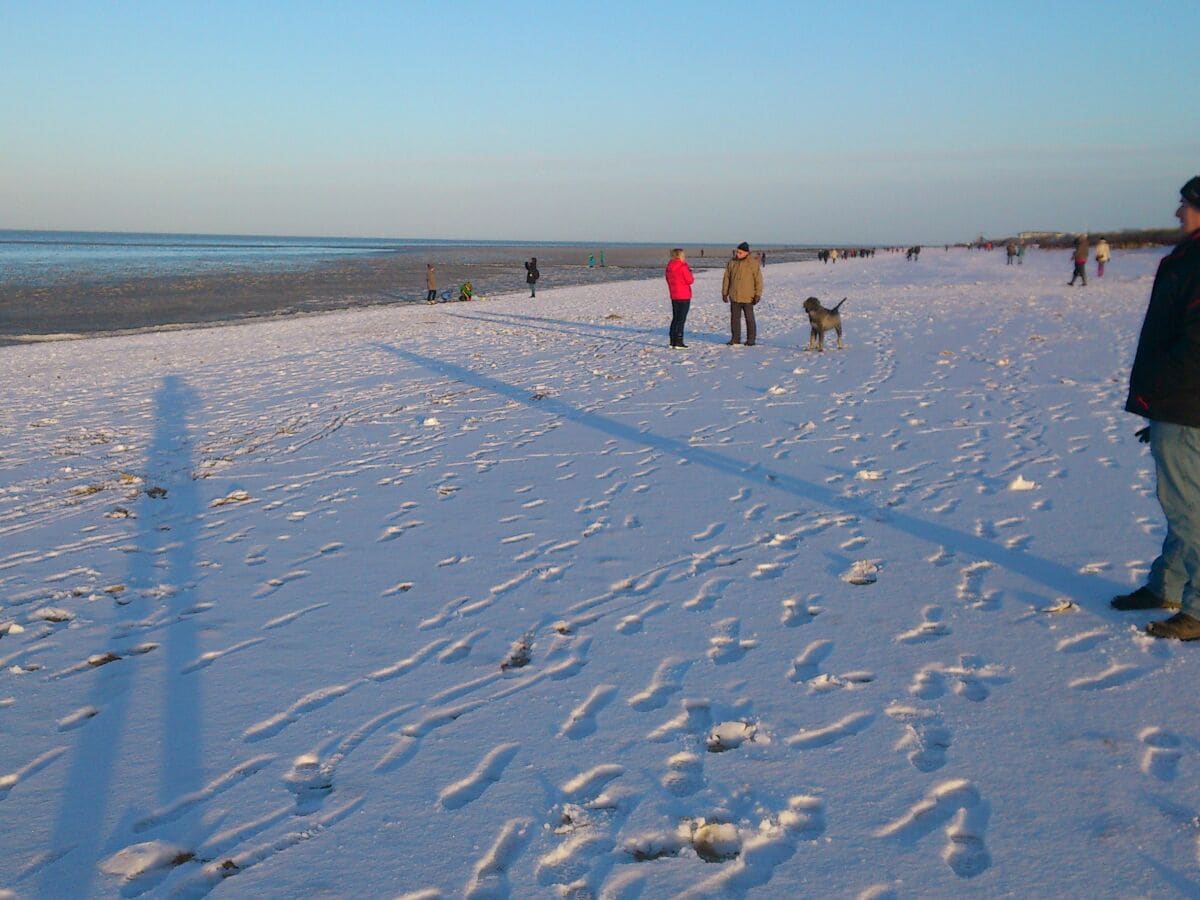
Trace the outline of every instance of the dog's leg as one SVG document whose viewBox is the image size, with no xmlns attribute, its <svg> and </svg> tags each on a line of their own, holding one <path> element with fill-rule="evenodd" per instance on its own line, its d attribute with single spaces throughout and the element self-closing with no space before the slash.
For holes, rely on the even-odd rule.
<svg viewBox="0 0 1200 900">
<path fill-rule="evenodd" d="M 842 327 L 840 324 L 836 326 L 837 338 L 837 349 L 844 349 L 842 337 Z"/>
</svg>

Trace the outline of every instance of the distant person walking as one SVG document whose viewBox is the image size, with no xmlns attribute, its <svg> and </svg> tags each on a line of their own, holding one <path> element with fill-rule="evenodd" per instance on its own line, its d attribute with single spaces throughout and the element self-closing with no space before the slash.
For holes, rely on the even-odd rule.
<svg viewBox="0 0 1200 900">
<path fill-rule="evenodd" d="M 1026 249 L 1025 241 L 1020 241 L 1017 246 L 1017 261 L 1018 265 L 1023 265 L 1023 261 Z"/>
<path fill-rule="evenodd" d="M 1095 256 L 1097 264 L 1097 274 L 1099 278 L 1104 276 L 1106 263 L 1111 259 L 1111 250 L 1109 245 L 1105 238 L 1101 237 L 1096 245 Z"/>
<path fill-rule="evenodd" d="M 1012 266 L 1017 253 L 1017 250 L 1015 242 L 1009 241 L 1006 245 L 1006 265 Z"/>
<path fill-rule="evenodd" d="M 670 250 L 670 259 L 666 267 L 665 274 L 672 307 L 672 317 L 669 332 L 669 340 L 671 348 L 686 348 L 684 341 L 684 328 L 690 306 L 694 276 L 686 260 L 686 252 L 680 248 Z"/>
<path fill-rule="evenodd" d="M 1181 187 L 1181 203 L 1176 212 L 1184 238 L 1159 265 L 1144 318 L 1130 376 L 1130 387 L 1125 410 L 1149 419 L 1149 427 L 1138 432 L 1139 439 L 1149 442 L 1156 473 L 1157 495 L 1168 526 L 1160 554 L 1153 563 L 1146 584 L 1131 593 L 1113 598 L 1111 605 L 1117 610 L 1181 609 L 1175 616 L 1148 624 L 1146 630 L 1151 636 L 1189 641 L 1200 639 L 1200 351 L 1200 202 L 1200 175 Z"/>
<path fill-rule="evenodd" d="M 531 298 L 536 297 L 536 284 L 540 276 L 536 257 L 531 257 L 530 260 L 524 263 L 527 274 L 526 281 L 530 287 L 531 293 Z"/>
<path fill-rule="evenodd" d="M 734 250 L 734 258 L 727 263 L 724 272 L 721 292 L 723 301 L 730 305 L 730 322 L 731 338 L 726 344 L 731 345 L 741 344 L 741 319 L 746 318 L 746 346 L 754 346 L 756 342 L 756 322 L 753 307 L 760 301 L 763 287 L 761 268 L 756 259 L 751 257 L 749 243 L 743 242 Z"/>
<path fill-rule="evenodd" d="M 426 271 L 426 277 L 427 291 L 426 302 L 432 304 L 436 302 L 437 293 L 436 286 L 436 278 L 433 264 L 427 264 Z"/>
<path fill-rule="evenodd" d="M 1086 233 L 1078 236 L 1073 253 L 1074 268 L 1071 280 L 1068 284 L 1074 286 L 1076 278 L 1082 278 L 1082 286 L 1087 286 L 1086 273 L 1086 264 L 1089 253 L 1089 243 Z"/>
</svg>

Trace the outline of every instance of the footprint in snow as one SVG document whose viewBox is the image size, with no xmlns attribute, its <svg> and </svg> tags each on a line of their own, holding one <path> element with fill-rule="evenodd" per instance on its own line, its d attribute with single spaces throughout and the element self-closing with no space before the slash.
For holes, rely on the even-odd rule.
<svg viewBox="0 0 1200 900">
<path fill-rule="evenodd" d="M 621 634 L 632 634 L 640 632 L 643 628 L 645 619 L 652 615 L 667 609 L 669 605 L 665 602 L 657 601 L 650 604 L 637 613 L 626 615 L 618 622 L 615 628 Z"/>
<path fill-rule="evenodd" d="M 816 595 L 806 601 L 794 597 L 782 600 L 782 613 L 780 619 L 781 624 L 789 628 L 801 626 L 810 622 L 823 611 L 821 607 L 813 604 L 811 600 L 816 599 Z"/>
<path fill-rule="evenodd" d="M 497 783 L 501 778 L 505 769 L 515 756 L 519 749 L 519 743 L 506 743 L 498 746 L 488 753 L 473 771 L 464 778 L 444 788 L 439 794 L 439 801 L 443 808 L 453 810 L 462 808 L 480 797 L 493 784 Z"/>
<path fill-rule="evenodd" d="M 806 682 L 816 677 L 819 673 L 819 664 L 827 658 L 833 651 L 833 642 L 828 640 L 819 640 L 811 642 L 803 653 L 794 659 L 788 674 L 788 679 L 794 683 Z"/>
<path fill-rule="evenodd" d="M 642 712 L 658 709 L 666 704 L 668 695 L 682 690 L 682 679 L 691 663 L 687 660 L 676 658 L 668 658 L 661 662 L 655 672 L 647 688 L 630 698 L 628 702 L 635 709 Z"/>
<path fill-rule="evenodd" d="M 965 778 L 943 782 L 930 791 L 923 799 L 912 806 L 905 815 L 876 831 L 876 836 L 882 838 L 896 838 L 908 843 L 917 843 L 944 823 L 949 822 L 945 832 L 948 842 L 942 852 L 942 859 L 956 875 L 962 878 L 975 877 L 988 869 L 992 863 L 984 842 L 984 834 L 990 807 L 982 799 L 977 788 Z"/>
<path fill-rule="evenodd" d="M 600 710 L 607 706 L 618 693 L 617 687 L 613 685 L 599 685 L 592 690 L 587 699 L 572 710 L 560 730 L 559 734 L 575 741 L 595 732 L 597 727 L 596 717 Z"/>
<path fill-rule="evenodd" d="M 895 748 L 906 753 L 908 760 L 918 771 L 929 772 L 942 768 L 946 761 L 946 753 L 952 743 L 952 734 L 937 714 L 929 710 L 893 704 L 887 711 L 888 715 L 905 726 L 906 732 Z"/>
<path fill-rule="evenodd" d="M 666 791 L 678 797 L 690 796 L 700 790 L 704 785 L 702 760 L 697 754 L 686 751 L 670 756 L 667 761 L 667 770 L 660 782 Z"/>
<path fill-rule="evenodd" d="M 896 642 L 908 644 L 916 644 L 929 642 L 940 638 L 950 633 L 950 629 L 943 620 L 944 612 L 940 606 L 928 605 L 922 609 L 923 622 L 917 626 L 896 636 Z"/>
<path fill-rule="evenodd" d="M 1107 629 L 1100 628 L 1061 639 L 1056 643 L 1056 650 L 1060 652 L 1075 653 L 1088 651 L 1094 648 L 1111 637 L 1111 633 Z"/>
<path fill-rule="evenodd" d="M 758 640 L 739 640 L 740 622 L 737 618 L 729 618 L 717 623 L 714 627 L 717 632 L 709 641 L 708 657 L 717 665 L 729 664 L 740 659 L 751 649 L 758 646 Z"/>
<path fill-rule="evenodd" d="M 1162 781 L 1173 781 L 1177 776 L 1178 764 L 1182 755 L 1180 748 L 1181 741 L 1177 736 L 1153 725 L 1142 730 L 1139 735 L 1139 739 L 1145 746 L 1141 762 L 1141 768 L 1144 773 Z"/>
<path fill-rule="evenodd" d="M 1067 683 L 1072 688 L 1089 691 L 1095 691 L 1106 690 L 1124 685 L 1140 677 L 1143 672 L 1142 668 L 1133 664 L 1113 663 L 1099 673 L 1074 679 Z"/>
</svg>

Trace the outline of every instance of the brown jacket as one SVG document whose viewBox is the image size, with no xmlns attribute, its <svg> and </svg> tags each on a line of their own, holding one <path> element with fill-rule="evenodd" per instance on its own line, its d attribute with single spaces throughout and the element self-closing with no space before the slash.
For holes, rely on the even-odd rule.
<svg viewBox="0 0 1200 900">
<path fill-rule="evenodd" d="M 436 283 L 435 272 L 433 268 L 427 267 L 426 275 L 427 289 L 432 291 L 436 289 Z"/>
<path fill-rule="evenodd" d="M 755 303 L 761 298 L 763 286 L 761 267 L 755 258 L 748 256 L 743 259 L 732 259 L 725 267 L 721 291 L 722 298 L 738 303 Z"/>
</svg>

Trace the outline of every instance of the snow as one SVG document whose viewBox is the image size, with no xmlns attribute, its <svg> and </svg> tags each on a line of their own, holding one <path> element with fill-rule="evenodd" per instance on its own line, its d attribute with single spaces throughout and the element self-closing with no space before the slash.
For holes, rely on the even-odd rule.
<svg viewBox="0 0 1200 900">
<path fill-rule="evenodd" d="M 0 348 L 5 400 L 0 415 L 0 896 L 658 897 L 663 896 L 1156 896 L 1200 893 L 1200 721 L 1190 684 L 1200 647 L 1152 640 L 1138 630 L 1154 615 L 1113 613 L 1107 599 L 1141 583 L 1164 535 L 1150 459 L 1122 408 L 1129 362 L 1160 250 L 1120 254 L 1087 288 L 1067 288 L 1068 256 L 1034 251 L 1012 268 L 996 253 L 928 249 L 916 264 L 897 257 L 768 266 L 757 348 L 728 348 L 718 271 L 699 273 L 685 352 L 668 349 L 665 286 L 657 280 L 558 289 L 420 309 L 378 309 L 215 328 Z M 845 302 L 845 349 L 807 352 L 806 296 Z"/>
</svg>

